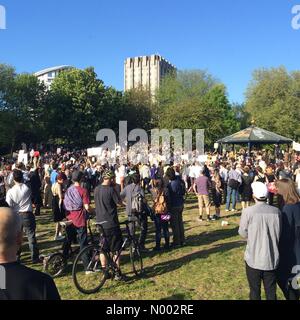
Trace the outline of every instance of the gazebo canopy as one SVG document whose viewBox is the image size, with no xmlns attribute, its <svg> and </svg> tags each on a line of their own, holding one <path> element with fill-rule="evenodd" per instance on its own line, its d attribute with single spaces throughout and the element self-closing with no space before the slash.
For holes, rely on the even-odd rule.
<svg viewBox="0 0 300 320">
<path fill-rule="evenodd" d="M 218 141 L 217 142 L 221 144 L 289 144 L 293 143 L 293 140 L 282 136 L 272 132 L 253 126 L 250 127 L 232 135 L 224 138 Z"/>
</svg>

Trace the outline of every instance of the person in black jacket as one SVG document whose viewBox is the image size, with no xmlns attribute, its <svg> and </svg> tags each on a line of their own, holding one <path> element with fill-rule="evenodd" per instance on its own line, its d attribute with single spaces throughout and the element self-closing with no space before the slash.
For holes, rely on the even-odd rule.
<svg viewBox="0 0 300 320">
<path fill-rule="evenodd" d="M 22 243 L 22 223 L 19 215 L 12 212 L 11 208 L 2 208 L 0 210 L 0 300 L 60 300 L 60 296 L 53 280 L 50 276 L 35 270 L 26 267 L 17 262 L 17 253 Z"/>
<path fill-rule="evenodd" d="M 40 169 L 37 167 L 35 167 L 30 171 L 29 176 L 29 183 L 32 194 L 32 202 L 35 208 L 35 213 L 34 211 L 35 216 L 40 216 L 40 211 L 43 204 L 41 193 L 41 189 L 42 185 L 40 176 L 39 171 Z"/>
<path fill-rule="evenodd" d="M 169 200 L 169 211 L 171 215 L 171 226 L 173 233 L 173 240 L 172 247 L 174 248 L 180 246 L 184 246 L 185 242 L 185 234 L 184 229 L 183 214 L 185 198 L 186 191 L 184 182 L 181 180 L 180 176 L 176 176 L 174 169 L 170 167 L 166 174 L 169 180 L 166 190 L 166 195 Z"/>
<path fill-rule="evenodd" d="M 299 300 L 300 296 L 299 291 L 300 288 L 294 288 L 292 284 L 292 280 L 295 276 L 295 268 L 300 265 L 300 199 L 294 182 L 289 179 L 283 179 L 276 182 L 276 187 L 278 191 L 278 194 L 282 196 L 284 203 L 282 211 L 282 231 L 279 244 L 280 260 L 277 275 L 278 283 L 287 300 Z"/>
</svg>

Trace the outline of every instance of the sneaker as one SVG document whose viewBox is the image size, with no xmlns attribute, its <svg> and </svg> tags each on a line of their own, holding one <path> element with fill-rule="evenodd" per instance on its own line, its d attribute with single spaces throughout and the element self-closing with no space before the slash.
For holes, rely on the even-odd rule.
<svg viewBox="0 0 300 320">
<path fill-rule="evenodd" d="M 203 222 L 203 218 L 201 217 L 200 216 L 197 220 L 197 221 L 202 222 Z"/>
<path fill-rule="evenodd" d="M 225 211 L 227 212 L 231 211 L 227 209 Z"/>
<path fill-rule="evenodd" d="M 122 273 L 117 273 L 114 278 L 115 281 L 127 281 L 127 277 L 121 274 Z"/>
<path fill-rule="evenodd" d="M 236 212 L 236 209 L 232 209 L 231 212 Z"/>
<path fill-rule="evenodd" d="M 207 222 L 209 222 L 213 219 L 210 217 L 211 216 L 207 217 Z"/>
</svg>

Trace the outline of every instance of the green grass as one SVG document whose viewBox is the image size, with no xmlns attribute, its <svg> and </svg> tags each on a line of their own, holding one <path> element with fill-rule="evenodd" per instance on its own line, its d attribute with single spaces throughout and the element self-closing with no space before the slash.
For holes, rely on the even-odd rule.
<svg viewBox="0 0 300 320">
<path fill-rule="evenodd" d="M 189 196 L 184 213 L 186 236 L 186 246 L 178 249 L 157 254 L 151 251 L 144 256 L 144 264 L 146 273 L 143 278 L 135 278 L 132 274 L 128 274 L 131 280 L 127 283 L 112 282 L 108 280 L 103 289 L 99 293 L 92 295 L 84 295 L 79 293 L 73 284 L 71 274 L 71 264 L 68 273 L 55 280 L 62 298 L 72 300 L 81 299 L 105 299 L 128 300 L 135 299 L 178 300 L 248 300 L 249 291 L 245 273 L 245 266 L 243 257 L 245 248 L 245 243 L 238 235 L 239 214 L 225 213 L 222 209 L 222 217 L 228 221 L 229 225 L 225 227 L 221 227 L 221 221 L 206 223 L 197 221 L 198 213 L 196 197 Z M 37 230 L 39 246 L 42 253 L 56 252 L 60 247 L 59 243 L 53 242 L 54 230 L 54 225 L 50 211 L 44 211 L 41 217 L 37 218 Z M 151 221 L 146 247 L 150 249 L 154 248 L 154 227 Z M 23 256 L 25 263 L 29 261 L 28 251 Z M 278 290 L 279 298 L 283 298 L 279 289 Z M 28 250 L 26 245 L 23 250 Z M 129 270 L 127 265 L 124 270 Z"/>
</svg>

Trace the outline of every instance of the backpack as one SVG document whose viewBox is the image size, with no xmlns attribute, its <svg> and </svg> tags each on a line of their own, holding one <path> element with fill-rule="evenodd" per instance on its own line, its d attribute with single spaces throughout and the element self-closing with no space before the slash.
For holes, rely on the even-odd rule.
<svg viewBox="0 0 300 320">
<path fill-rule="evenodd" d="M 166 197 L 164 193 L 165 192 L 161 192 L 157 197 L 154 202 L 154 206 L 153 209 L 156 214 L 167 214 L 168 212 Z"/>
<path fill-rule="evenodd" d="M 143 195 L 139 192 L 132 196 L 131 207 L 131 213 L 137 215 L 142 213 L 143 211 L 143 207 L 144 199 Z M 134 190 L 133 191 L 134 193 Z"/>
<path fill-rule="evenodd" d="M 228 183 L 228 186 L 234 190 L 238 190 L 239 186 L 240 185 L 238 181 L 234 179 L 230 179 Z"/>
<path fill-rule="evenodd" d="M 75 186 L 73 185 L 66 191 L 64 199 L 64 208 L 68 211 L 78 211 L 82 209 L 83 207 L 83 201 L 79 192 Z"/>
</svg>

